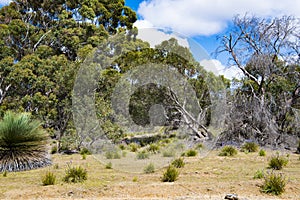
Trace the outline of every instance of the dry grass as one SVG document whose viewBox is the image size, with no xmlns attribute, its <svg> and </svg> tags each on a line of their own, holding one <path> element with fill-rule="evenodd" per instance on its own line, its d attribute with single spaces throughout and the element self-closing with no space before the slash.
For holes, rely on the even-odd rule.
<svg viewBox="0 0 300 200">
<path fill-rule="evenodd" d="M 268 156 L 262 157 L 255 154 L 239 154 L 234 157 L 219 157 L 217 151 L 213 151 L 205 158 L 191 157 L 185 159 L 186 164 L 184 168 L 180 170 L 180 175 L 178 180 L 173 183 L 162 183 L 160 180 L 165 169 L 161 169 L 152 174 L 142 174 L 123 172 L 109 169 L 105 169 L 105 164 L 102 164 L 92 156 L 87 156 L 87 160 L 82 160 L 80 155 L 54 155 L 52 159 L 56 167 L 50 167 L 51 171 L 55 173 L 57 180 L 55 185 L 47 186 L 42 186 L 41 177 L 49 168 L 40 169 L 29 171 L 13 173 L 8 173 L 7 177 L 0 176 L 0 198 L 19 199 L 30 199 L 37 198 L 41 199 L 54 198 L 62 199 L 67 198 L 80 198 L 89 199 L 94 198 L 111 199 L 115 198 L 128 199 L 140 198 L 171 199 L 179 198 L 190 199 L 223 199 L 226 193 L 237 193 L 241 198 L 254 199 L 299 199 L 300 189 L 300 163 L 299 156 L 295 154 L 291 154 L 289 164 L 282 171 L 288 179 L 285 193 L 278 197 L 261 193 L 259 187 L 263 181 L 253 179 L 254 173 L 259 169 L 265 169 L 268 165 Z M 88 180 L 82 183 L 69 184 L 62 181 L 67 165 L 70 161 L 75 166 L 80 165 L 87 169 L 88 175 Z M 137 182 L 132 181 L 134 177 L 137 177 Z M 267 155 L 273 154 L 269 151 Z M 151 161 L 147 159 L 147 164 Z"/>
</svg>

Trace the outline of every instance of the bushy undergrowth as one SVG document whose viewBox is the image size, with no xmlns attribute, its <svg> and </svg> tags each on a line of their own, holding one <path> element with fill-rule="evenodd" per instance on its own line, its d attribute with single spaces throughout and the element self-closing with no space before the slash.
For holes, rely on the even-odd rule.
<svg viewBox="0 0 300 200">
<path fill-rule="evenodd" d="M 54 185 L 56 181 L 56 177 L 53 172 L 48 171 L 42 178 L 42 182 L 43 186 L 52 185 Z"/>
<path fill-rule="evenodd" d="M 237 155 L 238 152 L 236 148 L 232 146 L 226 146 L 222 148 L 220 153 L 217 155 L 222 156 L 233 156 Z"/>
<path fill-rule="evenodd" d="M 139 151 L 137 154 L 136 158 L 140 160 L 144 159 L 148 159 L 149 158 L 149 154 L 144 150 L 143 151 Z"/>
<path fill-rule="evenodd" d="M 262 186 L 261 187 L 261 191 L 264 193 L 270 193 L 275 195 L 279 195 L 283 193 L 285 190 L 286 183 L 286 179 L 284 175 L 282 174 L 277 174 L 273 172 L 270 172 L 272 173 L 266 175 L 264 178 L 264 182 Z"/>
<path fill-rule="evenodd" d="M 131 152 L 137 152 L 140 147 L 138 144 L 134 143 L 131 143 L 127 146 L 129 146 Z"/>
<path fill-rule="evenodd" d="M 82 155 L 86 154 L 84 155 L 91 155 L 92 154 L 90 150 L 85 147 L 84 147 L 80 150 L 80 154 Z"/>
<path fill-rule="evenodd" d="M 156 172 L 155 171 L 155 167 L 153 163 L 151 163 L 147 165 L 144 169 L 144 173 L 148 174 Z"/>
<path fill-rule="evenodd" d="M 261 149 L 258 154 L 260 156 L 266 156 L 266 151 L 262 149 Z"/>
<path fill-rule="evenodd" d="M 68 183 L 72 182 L 73 183 L 82 182 L 86 180 L 87 180 L 87 170 L 80 166 L 71 167 L 69 164 L 68 167 L 66 170 L 65 177 L 64 175 L 63 181 Z"/>
<path fill-rule="evenodd" d="M 120 159 L 121 157 L 121 156 L 118 152 L 114 151 L 107 151 L 105 154 L 106 159 Z"/>
<path fill-rule="evenodd" d="M 112 163 L 110 162 L 106 164 L 105 168 L 108 169 L 112 169 Z"/>
<path fill-rule="evenodd" d="M 148 148 L 147 150 L 152 153 L 158 153 L 160 148 L 158 144 L 151 143 Z"/>
<path fill-rule="evenodd" d="M 162 179 L 160 179 L 164 182 L 173 182 L 177 180 L 179 176 L 179 172 L 177 168 L 176 168 L 172 165 L 170 165 L 164 173 Z"/>
<path fill-rule="evenodd" d="M 277 154 L 271 157 L 269 163 L 268 162 L 269 168 L 276 170 L 280 170 L 285 166 L 288 164 L 288 158 L 284 156 L 280 155 L 279 154 L 278 152 Z"/>
<path fill-rule="evenodd" d="M 257 170 L 254 175 L 253 178 L 254 179 L 262 179 L 264 176 L 264 170 Z"/>
<path fill-rule="evenodd" d="M 253 142 L 246 142 L 246 144 L 245 142 L 241 148 L 241 151 L 249 153 L 247 152 L 257 152 L 259 149 L 259 145 Z"/>
<path fill-rule="evenodd" d="M 173 160 L 171 164 L 175 167 L 178 168 L 183 168 L 185 164 L 183 158 L 178 158 L 174 160 Z"/>
<path fill-rule="evenodd" d="M 185 156 L 189 157 L 193 157 L 197 155 L 197 151 L 193 149 L 190 149 L 185 152 Z"/>
</svg>

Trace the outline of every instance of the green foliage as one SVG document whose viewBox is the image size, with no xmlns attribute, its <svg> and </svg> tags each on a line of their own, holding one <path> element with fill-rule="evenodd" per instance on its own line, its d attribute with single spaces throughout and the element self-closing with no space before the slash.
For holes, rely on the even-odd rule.
<svg viewBox="0 0 300 200">
<path fill-rule="evenodd" d="M 169 148 L 165 149 L 162 153 L 163 157 L 174 157 L 175 155 L 175 150 L 172 148 Z"/>
<path fill-rule="evenodd" d="M 261 187 L 261 191 L 264 193 L 270 193 L 275 195 L 279 195 L 283 193 L 285 190 L 286 183 L 286 179 L 284 175 L 280 174 L 278 174 L 271 172 L 273 173 L 267 174 L 264 178 L 264 182 L 262 186 Z"/>
<path fill-rule="evenodd" d="M 242 151 L 245 152 L 257 152 L 259 148 L 259 147 L 256 143 L 252 142 L 246 142 L 241 148 Z"/>
<path fill-rule="evenodd" d="M 269 163 L 268 162 L 269 168 L 276 170 L 280 170 L 285 166 L 288 164 L 288 160 L 287 157 L 281 155 L 280 156 L 278 152 L 277 154 L 271 157 Z"/>
<path fill-rule="evenodd" d="M 138 178 L 137 177 L 133 177 L 133 180 L 131 181 L 136 182 L 138 181 Z"/>
<path fill-rule="evenodd" d="M 147 150 L 150 152 L 155 153 L 159 152 L 160 147 L 159 146 L 158 144 L 151 143 L 148 148 Z"/>
<path fill-rule="evenodd" d="M 85 154 L 81 154 L 82 156 L 82 160 L 86 160 L 87 155 Z"/>
<path fill-rule="evenodd" d="M 40 122 L 31 118 L 30 114 L 26 113 L 22 113 L 18 114 L 11 112 L 6 112 L 0 124 L 0 171 L 17 171 L 28 170 L 49 165 L 51 163 L 47 156 L 47 149 L 46 147 L 48 138 L 45 132 L 40 126 Z"/>
<path fill-rule="evenodd" d="M 160 179 L 164 182 L 173 182 L 177 180 L 179 175 L 179 172 L 177 168 L 176 168 L 172 165 L 170 165 L 164 173 L 162 179 Z"/>
<path fill-rule="evenodd" d="M 126 148 L 124 144 L 120 144 L 119 147 L 121 150 L 125 150 Z"/>
<path fill-rule="evenodd" d="M 105 168 L 108 169 L 112 169 L 112 163 L 110 162 L 106 164 Z"/>
<path fill-rule="evenodd" d="M 155 171 L 155 167 L 153 163 L 151 163 L 147 165 L 144 169 L 144 173 L 148 174 L 156 172 Z"/>
<path fill-rule="evenodd" d="M 149 154 L 144 150 L 143 151 L 139 151 L 137 154 L 137 159 L 141 159 L 139 160 L 144 159 L 148 159 L 149 158 Z"/>
<path fill-rule="evenodd" d="M 140 146 L 138 144 L 134 143 L 130 143 L 129 146 L 131 152 L 137 152 L 137 150 L 138 150 Z"/>
<path fill-rule="evenodd" d="M 222 156 L 233 156 L 237 155 L 238 152 L 236 148 L 232 146 L 226 146 L 222 148 L 220 153 L 217 155 Z"/>
<path fill-rule="evenodd" d="M 259 156 L 266 156 L 266 151 L 262 149 L 260 149 L 259 154 L 258 152 Z"/>
<path fill-rule="evenodd" d="M 54 185 L 56 181 L 56 177 L 53 172 L 48 171 L 42 178 L 42 182 L 43 186 L 52 185 Z"/>
<path fill-rule="evenodd" d="M 57 145 L 54 145 L 53 147 L 52 145 L 51 152 L 49 153 L 54 154 L 58 152 L 58 150 Z"/>
<path fill-rule="evenodd" d="M 254 175 L 253 178 L 254 179 L 262 179 L 264 176 L 264 170 L 257 170 Z"/>
<path fill-rule="evenodd" d="M 63 179 L 63 181 L 68 183 L 72 182 L 73 183 L 82 182 L 86 180 L 87 180 L 87 170 L 80 166 L 71 167 L 69 164 L 66 170 L 65 175 Z"/>
<path fill-rule="evenodd" d="M 84 155 L 91 155 L 92 154 L 90 150 L 84 147 L 85 148 L 81 148 L 80 150 L 80 154 L 82 155 L 86 154 Z"/>
<path fill-rule="evenodd" d="M 3 172 L 3 177 L 7 177 L 8 172 L 6 171 Z"/>
<path fill-rule="evenodd" d="M 185 152 L 185 156 L 189 157 L 193 157 L 197 155 L 198 152 L 197 151 L 193 149 L 190 149 Z"/>
<path fill-rule="evenodd" d="M 120 159 L 121 157 L 119 153 L 120 152 L 114 151 L 107 151 L 105 154 L 106 159 Z"/>
<path fill-rule="evenodd" d="M 178 168 L 183 168 L 185 164 L 184 160 L 182 159 L 184 158 L 178 158 L 174 160 L 173 160 L 171 164 L 175 167 Z"/>
</svg>

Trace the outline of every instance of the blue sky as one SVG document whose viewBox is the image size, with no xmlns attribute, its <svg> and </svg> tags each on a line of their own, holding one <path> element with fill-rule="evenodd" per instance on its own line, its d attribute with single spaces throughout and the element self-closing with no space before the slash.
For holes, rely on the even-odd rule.
<svg viewBox="0 0 300 200">
<path fill-rule="evenodd" d="M 228 58 L 226 54 L 221 54 L 216 59 L 213 55 L 219 44 L 216 37 L 230 31 L 230 22 L 235 15 L 244 15 L 246 14 L 255 15 L 259 17 L 276 17 L 284 15 L 291 15 L 299 17 L 300 9 L 300 0 L 287 0 L 283 1 L 279 0 L 222 0 L 125 0 L 126 5 L 130 7 L 137 12 L 138 20 L 135 24 L 139 29 L 154 27 L 155 28 L 164 28 L 187 36 L 192 40 L 196 41 L 208 53 L 211 57 L 200 62 L 202 65 L 206 65 L 213 68 L 216 68 L 219 73 L 224 74 L 227 78 L 231 78 L 237 74 L 239 70 L 233 67 L 228 70 Z M 189 46 L 197 60 L 204 59 L 202 55 L 189 44 Z"/>
</svg>

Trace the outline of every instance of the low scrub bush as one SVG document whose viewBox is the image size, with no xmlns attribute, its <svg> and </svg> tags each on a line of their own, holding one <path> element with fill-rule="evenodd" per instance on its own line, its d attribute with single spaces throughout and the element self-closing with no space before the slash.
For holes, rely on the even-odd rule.
<svg viewBox="0 0 300 200">
<path fill-rule="evenodd" d="M 90 150 L 84 147 L 80 150 L 80 154 L 82 155 L 86 154 L 84 155 L 91 155 L 92 154 Z"/>
<path fill-rule="evenodd" d="M 8 172 L 5 170 L 3 173 L 3 177 L 7 177 Z"/>
<path fill-rule="evenodd" d="M 278 153 L 274 156 L 272 156 L 268 164 L 270 169 L 279 170 L 280 170 L 285 166 L 288 164 L 288 159 L 284 156 L 278 154 L 280 153 Z"/>
<path fill-rule="evenodd" d="M 129 146 L 131 152 L 137 152 L 140 146 L 138 144 L 134 143 L 130 143 Z"/>
<path fill-rule="evenodd" d="M 172 165 L 170 165 L 164 173 L 162 179 L 163 182 L 173 182 L 177 180 L 179 175 L 179 172 L 177 168 L 176 168 Z"/>
<path fill-rule="evenodd" d="M 152 153 L 156 153 L 159 152 L 160 147 L 158 146 L 160 145 L 156 144 L 152 143 L 153 144 L 150 144 L 147 150 Z"/>
<path fill-rule="evenodd" d="M 72 182 L 73 183 L 82 182 L 86 180 L 87 180 L 87 172 L 85 168 L 84 170 L 84 168 L 80 166 L 74 167 L 68 166 L 67 170 L 66 168 L 66 173 L 63 179 L 63 181 L 68 183 Z"/>
<path fill-rule="evenodd" d="M 153 173 L 155 172 L 155 168 L 153 163 L 151 163 L 144 168 L 144 173 L 148 174 Z"/>
<path fill-rule="evenodd" d="M 87 155 L 86 154 L 82 154 L 82 160 L 86 160 Z"/>
<path fill-rule="evenodd" d="M 241 148 L 241 150 L 244 152 L 248 152 L 246 153 L 251 152 L 256 152 L 260 149 L 259 148 L 258 144 L 257 144 L 253 142 L 246 142 Z"/>
<path fill-rule="evenodd" d="M 120 159 L 121 157 L 119 153 L 115 151 L 108 151 L 105 153 L 105 157 L 108 159 Z"/>
<path fill-rule="evenodd" d="M 170 148 L 169 149 L 165 149 L 162 154 L 163 154 L 163 157 L 174 157 L 175 155 L 175 150 Z"/>
<path fill-rule="evenodd" d="M 197 151 L 193 149 L 189 149 L 185 154 L 185 156 L 189 157 L 193 157 L 197 155 Z"/>
<path fill-rule="evenodd" d="M 261 187 L 261 191 L 264 193 L 270 193 L 275 195 L 279 195 L 283 193 L 285 191 L 286 181 L 285 176 L 281 174 L 277 174 L 272 172 L 273 173 L 267 174 L 264 178 L 264 182 L 262 186 Z"/>
<path fill-rule="evenodd" d="M 171 164 L 175 167 L 178 168 L 183 168 L 185 164 L 183 158 L 178 158 L 174 160 L 173 160 Z"/>
<path fill-rule="evenodd" d="M 53 154 L 57 153 L 58 149 L 56 143 L 53 147 L 52 145 L 51 152 L 49 153 Z"/>
<path fill-rule="evenodd" d="M 112 169 L 112 163 L 110 162 L 106 164 L 105 168 L 108 169 Z"/>
<path fill-rule="evenodd" d="M 47 172 L 42 178 L 42 182 L 43 186 L 52 185 L 54 185 L 56 181 L 56 175 L 55 177 L 54 173 L 50 172 Z"/>
<path fill-rule="evenodd" d="M 226 146 L 222 148 L 220 153 L 217 155 L 222 156 L 233 156 L 237 155 L 238 152 L 236 148 L 232 146 Z"/>
<path fill-rule="evenodd" d="M 264 176 L 264 170 L 257 170 L 254 175 L 253 178 L 254 179 L 262 179 Z"/>
<path fill-rule="evenodd" d="M 142 159 L 148 159 L 149 158 L 149 154 L 144 150 L 137 153 L 137 159 L 141 160 Z"/>
<path fill-rule="evenodd" d="M 258 154 L 260 155 L 258 156 L 266 156 L 266 151 L 262 149 L 261 149 Z"/>
</svg>

